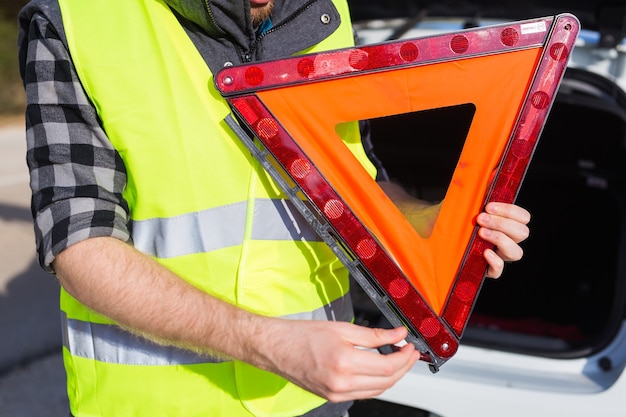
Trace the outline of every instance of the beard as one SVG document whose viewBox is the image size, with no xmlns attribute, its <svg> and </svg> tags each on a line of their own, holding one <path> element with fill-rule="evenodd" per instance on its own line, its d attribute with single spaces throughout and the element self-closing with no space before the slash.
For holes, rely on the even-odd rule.
<svg viewBox="0 0 626 417">
<path fill-rule="evenodd" d="M 271 15 L 273 9 L 274 1 L 272 0 L 265 5 L 257 7 L 251 7 L 252 23 L 256 26 L 260 25 L 264 21 Z"/>
</svg>

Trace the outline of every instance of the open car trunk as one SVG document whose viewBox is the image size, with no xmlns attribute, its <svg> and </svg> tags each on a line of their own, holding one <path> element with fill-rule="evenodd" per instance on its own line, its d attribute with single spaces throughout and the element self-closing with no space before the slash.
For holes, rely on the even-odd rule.
<svg viewBox="0 0 626 417">
<path fill-rule="evenodd" d="M 486 279 L 461 343 L 541 356 L 569 358 L 586 356 L 604 347 L 614 336 L 624 316 L 626 292 L 626 144 L 626 94 L 614 84 L 599 76 L 580 70 L 568 69 L 516 202 L 532 212 L 531 237 L 522 245 L 526 253 L 522 261 L 506 265 L 503 277 L 498 280 Z M 473 105 L 464 105 L 372 120 L 371 133 L 375 152 L 392 179 L 402 184 L 417 197 L 434 202 L 443 199 L 473 115 Z M 354 291 L 357 322 L 368 325 L 380 325 L 384 320 L 357 287 Z"/>
</svg>

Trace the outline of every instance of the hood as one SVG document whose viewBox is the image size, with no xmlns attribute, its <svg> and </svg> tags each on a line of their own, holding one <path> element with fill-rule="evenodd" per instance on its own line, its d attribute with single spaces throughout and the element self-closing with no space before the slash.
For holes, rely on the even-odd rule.
<svg viewBox="0 0 626 417">
<path fill-rule="evenodd" d="M 454 17 L 467 19 L 469 25 L 479 19 L 520 20 L 535 18 L 565 13 L 572 13 L 580 20 L 582 29 L 600 32 L 601 46 L 612 47 L 619 43 L 626 34 L 625 26 L 626 4 L 625 0 L 478 0 L 474 1 L 456 0 L 389 0 L 382 2 L 378 0 L 347 0 L 350 4 L 354 22 L 376 19 L 397 18 L 409 18 L 418 20 L 429 17 Z"/>
<path fill-rule="evenodd" d="M 250 8 L 249 0 L 165 0 L 166 3 L 182 17 L 192 22 L 200 27 L 212 36 L 218 38 L 228 37 L 240 45 L 247 45 L 254 39 L 255 35 L 250 16 L 246 11 Z M 220 22 L 219 25 L 215 22 Z"/>
</svg>

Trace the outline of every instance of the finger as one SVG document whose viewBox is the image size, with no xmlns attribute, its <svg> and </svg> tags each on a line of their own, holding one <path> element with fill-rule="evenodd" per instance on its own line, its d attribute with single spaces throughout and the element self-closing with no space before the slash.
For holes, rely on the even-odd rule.
<svg viewBox="0 0 626 417">
<path fill-rule="evenodd" d="M 507 217 L 503 217 L 496 215 L 483 212 L 477 218 L 478 225 L 496 232 L 500 232 L 513 241 L 513 242 L 518 243 L 523 241 L 529 237 L 529 229 L 527 225 L 516 220 Z"/>
<path fill-rule="evenodd" d="M 517 222 L 524 224 L 528 224 L 531 220 L 531 216 L 529 212 L 525 209 L 521 207 L 514 204 L 505 203 L 497 202 L 490 202 L 486 205 L 485 212 L 502 217 L 508 218 Z"/>
<path fill-rule="evenodd" d="M 361 375 L 376 376 L 388 378 L 394 378 L 394 376 L 405 373 L 419 360 L 420 354 L 412 343 L 408 343 L 403 346 L 392 353 L 384 355 L 372 350 L 358 352 L 363 357 L 354 357 L 360 367 L 359 372 Z"/>
<path fill-rule="evenodd" d="M 356 366 L 355 371 L 349 378 L 335 378 L 329 383 L 327 396 L 344 400 L 349 399 L 366 398 L 380 394 L 392 386 L 409 371 L 419 358 L 419 353 L 412 344 L 407 344 L 397 351 L 388 355 L 384 355 L 371 351 L 360 351 L 354 355 L 354 363 L 350 366 Z"/>
<path fill-rule="evenodd" d="M 486 227 L 503 232 L 510 236 L 514 241 L 519 242 L 526 239 L 529 235 L 529 228 L 527 226 L 531 219 L 530 213 L 525 209 L 519 206 L 513 204 L 494 202 L 489 202 L 486 207 L 484 214 L 479 217 L 478 221 L 480 225 Z"/>
<path fill-rule="evenodd" d="M 393 345 L 401 342 L 407 337 L 408 333 L 407 329 L 403 327 L 393 328 L 394 329 L 370 328 L 359 326 L 351 326 L 351 332 L 345 334 L 345 336 L 353 345 L 358 346 L 375 349 L 387 345 Z"/>
<path fill-rule="evenodd" d="M 488 278 L 492 278 L 497 279 L 502 275 L 504 268 L 505 263 L 503 259 L 499 256 L 491 249 L 487 249 L 484 253 L 484 256 L 488 264 L 488 269 L 486 275 Z"/>
<path fill-rule="evenodd" d="M 521 259 L 523 255 L 523 250 L 520 245 L 516 243 L 516 241 L 502 232 L 482 227 L 478 232 L 481 238 L 497 247 L 497 255 L 504 261 L 517 261 Z"/>
<path fill-rule="evenodd" d="M 384 345 L 394 345 L 404 340 L 407 334 L 406 328 L 386 329 L 379 329 L 363 328 L 369 335 L 362 333 L 360 339 L 351 341 L 352 345 L 362 348 L 355 351 L 337 353 L 346 353 L 345 359 L 350 363 L 344 363 L 349 367 L 354 366 L 356 374 L 374 376 L 391 376 L 398 371 L 405 372 L 419 359 L 420 354 L 412 343 L 407 343 L 390 354 L 382 355 L 374 349 Z"/>
</svg>

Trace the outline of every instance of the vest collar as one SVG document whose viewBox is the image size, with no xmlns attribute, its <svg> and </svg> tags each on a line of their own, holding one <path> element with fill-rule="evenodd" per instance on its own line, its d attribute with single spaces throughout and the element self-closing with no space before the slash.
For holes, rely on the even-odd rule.
<svg viewBox="0 0 626 417">
<path fill-rule="evenodd" d="M 199 26 L 213 38 L 227 38 L 232 42 L 241 46 L 249 45 L 256 37 L 249 13 L 250 8 L 250 4 L 249 0 L 165 0 L 165 2 L 181 16 L 185 19 Z M 275 0 L 281 2 L 284 0 Z"/>
<path fill-rule="evenodd" d="M 257 37 L 256 29 L 252 25 L 249 10 L 250 4 L 249 0 L 164 0 L 179 16 L 189 34 L 214 73 L 225 65 L 258 60 L 273 59 L 288 56 L 311 47 L 331 35 L 340 26 L 341 18 L 332 0 L 275 0 L 272 17 L 273 29 L 261 37 Z M 329 22 L 322 16 L 330 16 Z"/>
<path fill-rule="evenodd" d="M 198 26 L 210 36 L 215 39 L 226 39 L 236 45 L 242 50 L 247 51 L 250 45 L 254 44 L 257 37 L 256 30 L 253 26 L 250 15 L 250 0 L 165 0 L 165 2 L 183 18 Z M 275 26 L 292 20 L 294 16 L 301 15 L 304 10 L 321 8 L 323 4 L 330 4 L 332 0 L 275 0 L 272 19 Z M 300 29 L 305 30 L 311 29 L 317 32 L 321 28 L 305 27 Z M 322 35 L 322 39 L 328 36 L 328 32 L 324 30 L 320 32 L 327 32 Z M 314 33 L 311 37 L 317 37 Z"/>
</svg>

